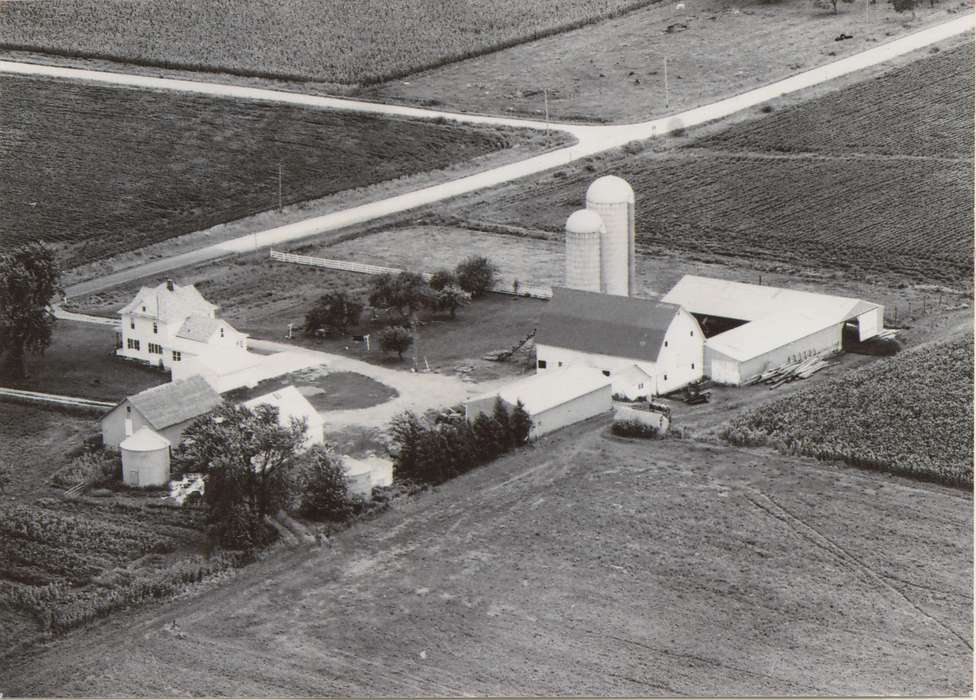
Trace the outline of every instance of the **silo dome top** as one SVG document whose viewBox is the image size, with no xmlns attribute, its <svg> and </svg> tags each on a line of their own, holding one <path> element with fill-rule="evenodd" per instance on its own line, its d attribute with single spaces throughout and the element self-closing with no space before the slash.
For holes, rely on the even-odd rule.
<svg viewBox="0 0 976 700">
<path fill-rule="evenodd" d="M 567 220 L 566 225 L 566 231 L 569 233 L 599 233 L 604 230 L 604 223 L 599 214 L 594 211 L 585 209 L 575 211 Z"/>
<path fill-rule="evenodd" d="M 121 442 L 119 447 L 131 452 L 149 452 L 168 448 L 171 444 L 169 440 L 154 431 L 148 427 L 144 426 Z"/>
<path fill-rule="evenodd" d="M 586 201 L 590 203 L 606 204 L 623 203 L 631 203 L 635 201 L 634 191 L 628 183 L 618 176 L 608 175 L 595 180 L 588 189 L 586 195 Z"/>
</svg>

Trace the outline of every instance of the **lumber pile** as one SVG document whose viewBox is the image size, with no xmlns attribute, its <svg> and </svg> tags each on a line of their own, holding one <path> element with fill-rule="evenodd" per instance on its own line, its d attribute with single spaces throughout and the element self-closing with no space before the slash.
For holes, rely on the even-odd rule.
<svg viewBox="0 0 976 700">
<path fill-rule="evenodd" d="M 829 361 L 822 356 L 815 356 L 803 360 L 791 362 L 778 367 L 767 370 L 746 382 L 747 385 L 762 383 L 769 385 L 771 389 L 775 388 L 785 383 L 808 378 L 817 372 L 836 363 Z"/>
</svg>

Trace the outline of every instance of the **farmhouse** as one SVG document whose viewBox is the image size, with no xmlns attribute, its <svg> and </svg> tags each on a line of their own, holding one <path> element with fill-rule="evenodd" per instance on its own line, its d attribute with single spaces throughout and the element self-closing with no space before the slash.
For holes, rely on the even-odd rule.
<svg viewBox="0 0 976 700">
<path fill-rule="evenodd" d="M 101 419 L 101 428 L 104 445 L 117 449 L 125 439 L 145 427 L 150 429 L 167 440 L 171 445 L 179 445 L 184 431 L 194 419 L 212 410 L 220 404 L 222 398 L 203 378 L 195 377 L 182 381 L 172 382 L 146 390 L 123 400 Z"/>
<path fill-rule="evenodd" d="M 718 383 L 740 385 L 764 371 L 796 360 L 842 350 L 846 329 L 850 337 L 862 342 L 877 335 L 883 328 L 883 307 L 875 303 L 853 298 L 828 295 L 686 275 L 662 300 L 682 306 L 698 320 L 707 337 L 704 349 L 705 374 Z"/>
<path fill-rule="evenodd" d="M 533 423 L 530 437 L 534 438 L 611 410 L 612 406 L 611 380 L 596 368 L 577 366 L 533 375 L 507 385 L 500 390 L 471 399 L 465 403 L 465 413 L 468 420 L 473 421 L 481 414 L 491 414 L 499 398 L 512 409 L 520 400 Z"/>
<path fill-rule="evenodd" d="M 123 357 L 167 368 L 212 349 L 244 351 L 247 347 L 247 335 L 239 332 L 226 322 L 216 317 L 217 306 L 205 300 L 193 285 L 179 286 L 170 279 L 154 288 L 143 287 L 129 304 L 119 311 L 122 321 L 116 354 Z"/>
<path fill-rule="evenodd" d="M 321 416 L 304 395 L 293 385 L 285 387 L 247 401 L 243 405 L 251 409 L 263 404 L 272 406 L 278 409 L 278 423 L 284 427 L 290 426 L 292 420 L 305 420 L 307 427 L 307 439 L 303 446 L 306 449 L 314 445 L 324 443 L 324 422 Z"/>
<path fill-rule="evenodd" d="M 557 287 L 553 289 L 553 296 L 542 316 L 536 336 L 537 372 L 541 374 L 563 367 L 586 367 L 598 369 L 611 380 L 614 393 L 632 398 L 668 393 L 702 378 L 704 365 L 704 336 L 696 318 L 676 304 Z"/>
</svg>

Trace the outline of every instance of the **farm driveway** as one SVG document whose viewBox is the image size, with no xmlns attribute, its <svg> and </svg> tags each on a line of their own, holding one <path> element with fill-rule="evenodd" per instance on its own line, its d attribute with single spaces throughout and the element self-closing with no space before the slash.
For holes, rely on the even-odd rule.
<svg viewBox="0 0 976 700">
<path fill-rule="evenodd" d="M 626 125 L 602 126 L 563 124 L 553 126 L 576 137 L 576 144 L 485 171 L 376 202 L 326 214 L 163 259 L 69 287 L 68 296 L 87 294 L 152 274 L 268 246 L 285 243 L 410 210 L 461 195 L 518 179 L 619 147 L 631 141 L 648 139 L 680 129 L 713 121 L 773 99 L 886 61 L 973 29 L 974 17 L 968 15 L 910 34 L 834 62 L 710 104 L 662 118 Z M 411 118 L 445 118 L 464 123 L 546 129 L 544 122 L 430 110 L 256 88 L 4 61 L 0 61 L 0 72 L 88 81 L 119 86 L 198 93 L 216 96 L 294 104 L 319 109 L 334 109 Z"/>
</svg>

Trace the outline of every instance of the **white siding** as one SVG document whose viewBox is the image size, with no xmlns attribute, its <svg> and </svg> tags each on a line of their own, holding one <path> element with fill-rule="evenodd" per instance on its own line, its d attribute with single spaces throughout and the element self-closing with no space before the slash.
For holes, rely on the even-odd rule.
<svg viewBox="0 0 976 700">
<path fill-rule="evenodd" d="M 828 327 L 775 349 L 744 361 L 738 361 L 719 352 L 706 345 L 705 351 L 708 375 L 716 381 L 726 382 L 717 377 L 734 377 L 726 363 L 734 363 L 737 368 L 737 381 L 728 383 L 740 384 L 765 371 L 794 361 L 842 349 L 842 322 Z"/>
<path fill-rule="evenodd" d="M 664 394 L 674 391 L 701 379 L 704 373 L 704 337 L 696 320 L 687 311 L 681 310 L 675 317 L 665 336 L 664 344 L 661 348 L 657 366 L 657 394 Z"/>
<path fill-rule="evenodd" d="M 535 438 L 558 429 L 571 425 L 612 410 L 611 386 L 606 386 L 533 416 L 533 426 L 530 437 Z"/>
</svg>

